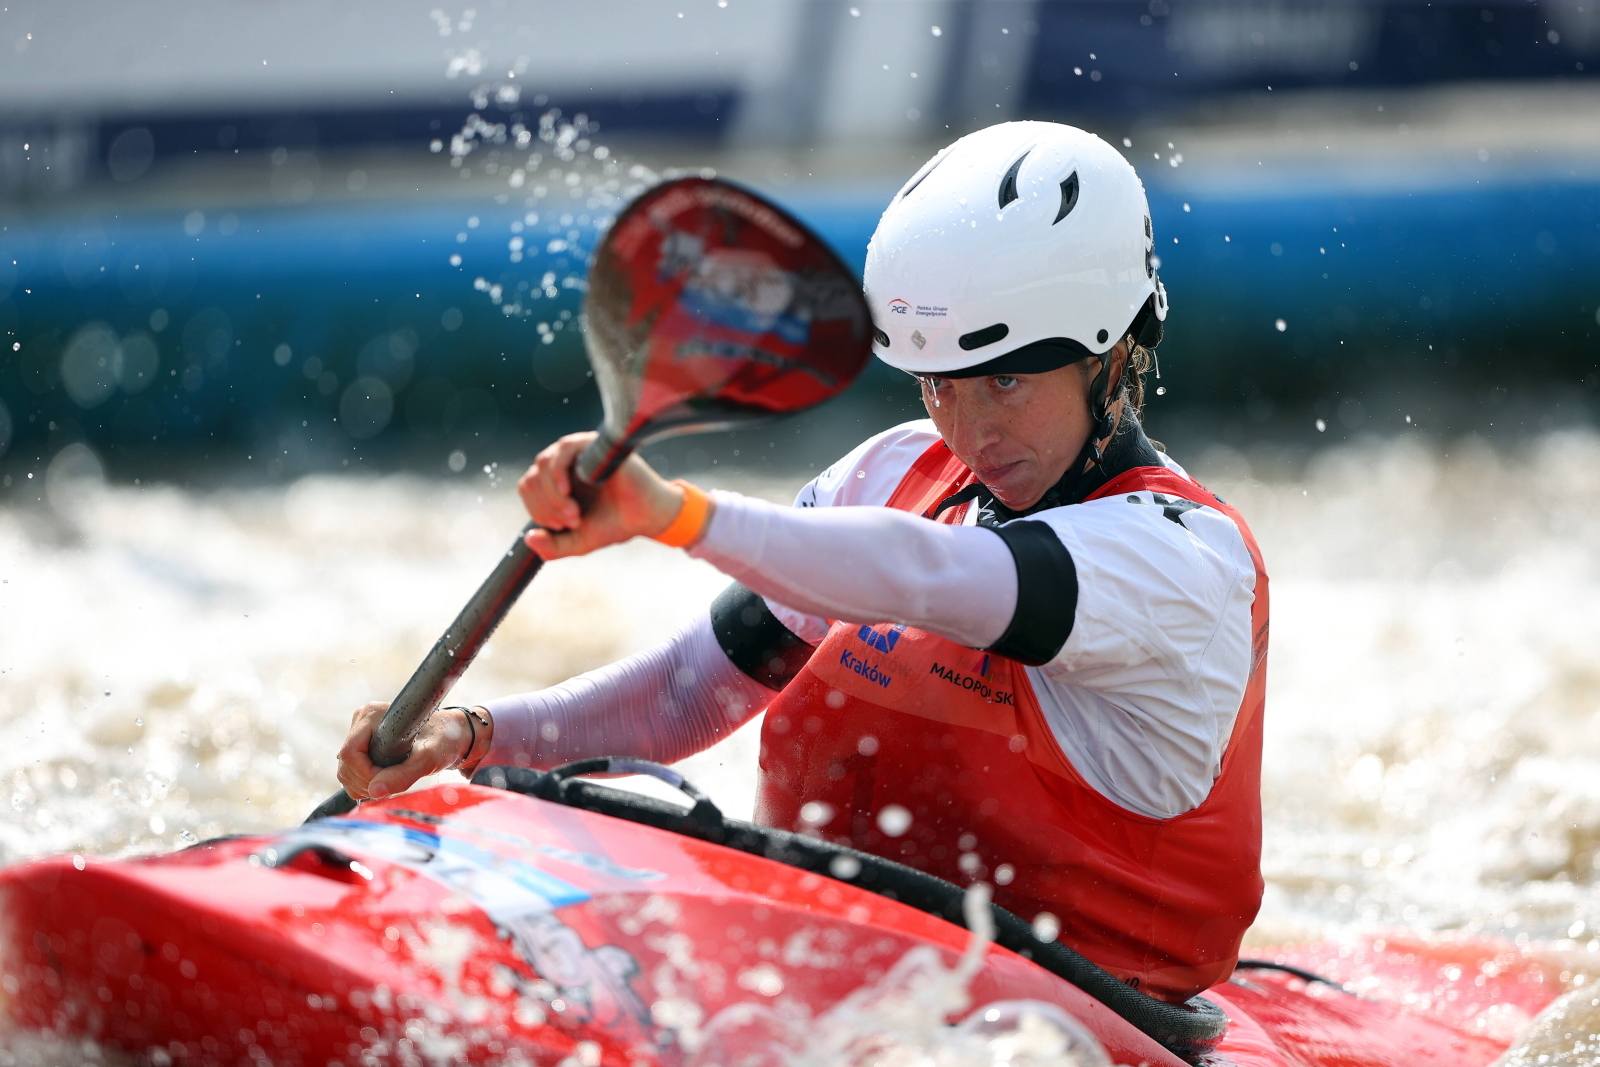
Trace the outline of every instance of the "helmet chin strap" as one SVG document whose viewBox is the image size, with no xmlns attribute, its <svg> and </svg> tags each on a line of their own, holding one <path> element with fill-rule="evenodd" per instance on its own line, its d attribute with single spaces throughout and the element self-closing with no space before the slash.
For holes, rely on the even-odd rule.
<svg viewBox="0 0 1600 1067">
<path fill-rule="evenodd" d="M 1109 409 L 1108 398 L 1113 392 L 1110 386 L 1110 376 L 1113 363 L 1112 353 L 1108 352 L 1102 359 L 1101 369 L 1090 383 L 1089 394 L 1090 433 L 1078 456 L 1070 469 L 1082 474 L 1090 468 L 1100 465 L 1103 459 L 1102 443 L 1109 440 L 1115 430 L 1116 420 Z M 1122 382 L 1119 374 L 1118 385 Z"/>
</svg>

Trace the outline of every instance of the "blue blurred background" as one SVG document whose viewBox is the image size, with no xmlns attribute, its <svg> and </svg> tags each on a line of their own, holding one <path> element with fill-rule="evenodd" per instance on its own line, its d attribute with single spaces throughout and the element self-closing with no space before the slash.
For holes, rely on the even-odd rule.
<svg viewBox="0 0 1600 1067">
<path fill-rule="evenodd" d="M 855 0 L 545 0 L 444 8 L 398 0 L 57 0 L 10 5 L 0 22 L 0 491 L 15 491 L 70 443 L 88 444 L 113 476 L 278 480 L 319 469 L 413 469 L 442 473 L 523 460 L 555 434 L 595 423 L 599 409 L 577 328 L 585 257 L 599 226 L 633 190 L 671 170 L 711 168 L 766 192 L 805 218 L 858 268 L 881 208 L 921 160 L 958 135 L 1005 118 L 1045 118 L 1081 124 L 1121 147 L 1146 180 L 1172 313 L 1148 421 L 1164 438 L 1278 441 L 1291 450 L 1362 432 L 1515 433 L 1592 422 L 1600 392 L 1600 15 L 1593 0 Z M 870 429 L 915 411 L 905 378 L 877 368 L 834 408 L 760 440 L 742 459 L 800 468 L 826 462 Z M 691 464 L 739 445 L 731 438 L 695 444 Z"/>
</svg>

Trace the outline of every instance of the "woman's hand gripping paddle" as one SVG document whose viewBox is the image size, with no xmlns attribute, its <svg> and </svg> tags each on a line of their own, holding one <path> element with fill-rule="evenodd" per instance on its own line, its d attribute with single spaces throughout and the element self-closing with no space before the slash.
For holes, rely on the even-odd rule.
<svg viewBox="0 0 1600 1067">
<path fill-rule="evenodd" d="M 636 448 L 676 434 L 716 430 L 812 407 L 846 389 L 870 358 L 872 322 L 854 275 L 822 241 L 786 212 L 742 188 L 717 179 L 687 178 L 662 183 L 641 195 L 620 214 L 594 255 L 584 306 L 586 345 L 603 401 L 604 418 L 597 438 L 574 464 L 576 499 L 585 500 Z M 385 713 L 368 750 L 374 764 L 389 767 L 405 761 L 413 738 L 470 663 L 543 563 L 519 537 L 429 652 Z M 356 804 L 343 790 L 320 805 L 309 819 L 347 813 Z"/>
</svg>

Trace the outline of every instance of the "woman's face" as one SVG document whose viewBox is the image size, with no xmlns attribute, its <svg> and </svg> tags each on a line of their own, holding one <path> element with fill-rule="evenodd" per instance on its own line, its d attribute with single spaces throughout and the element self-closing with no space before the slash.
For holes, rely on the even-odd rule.
<svg viewBox="0 0 1600 1067">
<path fill-rule="evenodd" d="M 1089 382 L 1100 369 L 1100 360 L 1093 358 L 1048 372 L 958 379 L 921 377 L 923 401 L 944 442 L 1010 510 L 1022 511 L 1036 503 L 1060 479 L 1083 448 L 1091 429 L 1088 405 Z M 1114 382 L 1127 356 L 1121 342 L 1112 351 Z"/>
</svg>

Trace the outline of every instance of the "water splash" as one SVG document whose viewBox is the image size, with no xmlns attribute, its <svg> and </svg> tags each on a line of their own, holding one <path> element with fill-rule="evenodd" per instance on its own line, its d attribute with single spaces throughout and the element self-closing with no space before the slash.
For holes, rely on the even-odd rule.
<svg viewBox="0 0 1600 1067">
<path fill-rule="evenodd" d="M 509 112 L 505 121 L 494 121 L 475 110 L 450 141 L 450 165 L 469 177 L 472 159 L 485 175 L 503 177 L 507 191 L 496 196 L 496 204 L 509 206 L 514 193 L 521 207 L 495 212 L 504 228 L 490 254 L 505 257 L 500 266 L 479 260 L 491 276 L 479 275 L 474 285 L 508 316 L 528 318 L 543 316 L 539 330 L 548 344 L 551 318 L 559 331 L 573 315 L 559 302 L 586 289 L 585 267 L 592 242 L 606 231 L 620 208 L 661 177 L 646 167 L 621 160 L 596 139 L 599 125 L 582 112 L 567 118 L 559 108 L 546 109 L 531 126 L 521 119 L 519 86 L 486 84 L 475 90 L 474 105 L 483 109 L 493 105 Z M 450 253 L 452 265 L 462 265 L 485 234 L 477 234 L 476 215 L 456 237 L 461 249 Z M 553 310 L 542 310 L 550 300 L 558 302 Z"/>
<path fill-rule="evenodd" d="M 493 197 L 497 206 L 509 206 L 515 195 L 522 207 L 507 213 L 504 235 L 494 251 L 510 266 L 495 265 L 492 280 L 480 276 L 475 286 L 509 317 L 539 318 L 541 340 L 548 345 L 572 317 L 571 309 L 544 310 L 546 301 L 559 301 L 586 288 L 586 265 L 591 243 L 607 230 L 619 209 L 663 176 L 642 165 L 621 159 L 598 140 L 599 123 L 582 111 L 567 117 L 559 107 L 549 107 L 544 93 L 529 97 L 515 78 L 528 67 L 527 57 L 520 57 L 502 80 L 479 81 L 467 94 L 474 109 L 449 141 L 449 163 L 466 179 L 475 171 L 504 180 L 506 191 Z M 477 48 L 469 48 L 449 56 L 446 75 L 478 77 L 492 65 Z M 439 8 L 429 14 L 443 36 L 472 29 L 471 11 L 456 24 Z M 472 248 L 451 251 L 450 264 L 462 267 Z M 474 217 L 456 241 L 469 245 L 478 220 Z M 443 139 L 431 143 L 433 152 L 443 152 Z"/>
<path fill-rule="evenodd" d="M 160 1067 L 169 1067 L 170 1056 L 164 1065 L 159 1057 L 141 1058 L 102 1048 L 94 1041 L 63 1038 L 45 1034 L 0 1034 L 0 1067 L 132 1067 L 136 1064 L 153 1063 Z"/>
<path fill-rule="evenodd" d="M 739 1003 L 719 1012 L 706 1026 L 688 1067 L 1110 1067 L 1110 1059 L 1094 1037 L 1057 1007 L 1034 1001 L 1003 1001 L 981 1007 L 954 1027 L 945 1021 L 971 1007 L 969 986 L 983 965 L 994 932 L 987 884 L 969 888 L 963 907 L 971 934 L 965 951 L 953 966 L 945 966 L 938 951 L 925 945 L 908 951 L 882 978 L 862 987 L 816 1017 L 794 1004 Z M 773 967 L 771 980 L 781 982 L 781 973 Z"/>
<path fill-rule="evenodd" d="M 1517 1042 L 1495 1063 L 1494 1067 L 1600 1067 L 1600 1006 L 1600 986 L 1589 985 L 1568 992 L 1542 1012 Z"/>
</svg>

